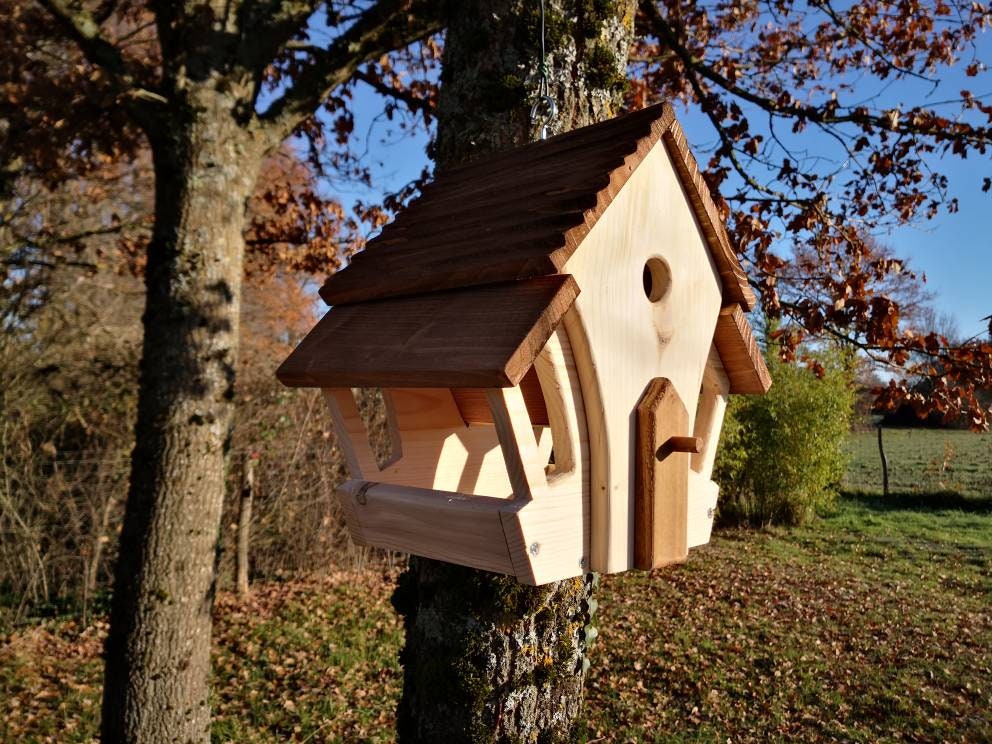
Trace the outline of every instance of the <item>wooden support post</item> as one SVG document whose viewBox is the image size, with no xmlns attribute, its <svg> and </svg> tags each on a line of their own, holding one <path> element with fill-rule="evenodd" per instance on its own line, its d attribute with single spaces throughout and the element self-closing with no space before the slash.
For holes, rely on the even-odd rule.
<svg viewBox="0 0 992 744">
<path fill-rule="evenodd" d="M 253 495 L 254 471 L 254 457 L 248 452 L 244 458 L 242 472 L 242 480 L 239 503 L 239 516 L 237 532 L 236 571 L 236 582 L 238 594 L 243 597 L 249 595 L 249 561 L 250 529 Z"/>
</svg>

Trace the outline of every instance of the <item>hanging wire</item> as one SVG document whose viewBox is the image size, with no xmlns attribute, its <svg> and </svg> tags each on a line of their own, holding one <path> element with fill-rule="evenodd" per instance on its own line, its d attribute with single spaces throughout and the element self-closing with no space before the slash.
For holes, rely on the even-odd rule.
<svg viewBox="0 0 992 744">
<path fill-rule="evenodd" d="M 545 8 L 545 0 L 540 0 L 540 58 L 538 95 L 530 111 L 530 118 L 535 124 L 540 118 L 541 122 L 539 133 L 540 140 L 545 140 L 549 136 L 551 125 L 557 115 L 557 106 L 555 100 L 550 94 L 549 79 L 546 55 Z"/>
</svg>

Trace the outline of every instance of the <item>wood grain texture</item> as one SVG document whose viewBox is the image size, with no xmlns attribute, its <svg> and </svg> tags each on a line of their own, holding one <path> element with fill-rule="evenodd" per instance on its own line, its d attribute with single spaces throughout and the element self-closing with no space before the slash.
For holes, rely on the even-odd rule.
<svg viewBox="0 0 992 744">
<path fill-rule="evenodd" d="M 514 573 L 503 531 L 500 512 L 507 505 L 504 500 L 449 492 L 355 480 L 351 480 L 339 487 L 337 494 L 345 514 L 356 521 L 360 544 L 415 554 L 480 569 L 506 574 Z"/>
<path fill-rule="evenodd" d="M 329 388 L 322 391 L 337 435 L 338 445 L 342 452 L 351 477 L 357 479 L 370 478 L 379 472 L 379 467 L 371 447 L 364 424 L 351 389 L 347 388 Z"/>
<path fill-rule="evenodd" d="M 730 243 L 722 219 L 690 149 L 684 131 L 674 118 L 664 134 L 664 141 L 678 173 L 687 197 L 694 210 L 699 223 L 720 273 L 724 289 L 724 301 L 738 303 L 746 310 L 752 309 L 757 301 L 738 258 Z"/>
<path fill-rule="evenodd" d="M 394 416 L 398 430 L 407 432 L 420 430 L 459 429 L 465 424 L 451 391 L 444 388 L 385 388 L 383 392 L 388 414 Z"/>
<path fill-rule="evenodd" d="M 689 454 L 682 452 L 670 452 L 660 462 L 655 453 L 672 437 L 684 435 L 689 425 L 688 413 L 671 382 L 663 377 L 651 381 L 636 409 L 636 424 L 637 436 L 635 470 L 636 483 L 634 564 L 637 568 L 649 570 L 685 560 L 688 551 L 687 528 L 689 483 Z"/>
<path fill-rule="evenodd" d="M 495 427 L 512 487 L 514 499 L 529 500 L 540 494 L 547 484 L 546 469 L 547 461 L 541 459 L 535 435 L 520 387 L 490 389 L 486 391 Z"/>
<path fill-rule="evenodd" d="M 633 412 L 649 380 L 660 376 L 671 380 L 693 419 L 722 300 L 720 275 L 664 147 L 656 147 L 648 154 L 623 191 L 614 200 L 565 267 L 583 289 L 565 320 L 580 373 L 592 448 L 592 569 L 604 572 L 625 571 L 633 566 L 634 444 Z M 643 276 L 647 263 L 656 259 L 666 263 L 671 280 L 669 290 L 654 303 L 644 291 Z"/>
<path fill-rule="evenodd" d="M 440 292 L 332 308 L 277 370 L 277 377 L 288 386 L 323 387 L 379 386 L 385 387 L 508 387 L 519 383 L 579 292 L 576 283 L 569 275 L 556 275 L 475 288 Z"/>
<path fill-rule="evenodd" d="M 468 424 L 493 424 L 493 419 L 484 388 L 453 388 L 451 392 L 463 420 Z M 535 426 L 549 426 L 548 412 L 536 370 L 533 366 L 525 375 L 520 385 L 531 421 Z"/>
<path fill-rule="evenodd" d="M 581 575 L 588 569 L 589 523 L 589 451 L 579 379 L 566 332 L 559 327 L 538 356 L 539 379 L 551 426 L 534 427 L 519 387 L 487 390 L 495 425 L 445 427 L 460 418 L 449 390 L 392 389 L 383 392 L 393 409 L 404 457 L 378 473 L 363 455 L 353 455 L 349 461 L 365 465 L 366 476 L 349 481 L 337 491 L 345 517 L 356 543 L 408 552 L 486 570 L 515 575 L 521 582 L 534 585 Z M 366 436 L 350 389 L 328 391 L 337 431 L 348 451 L 364 452 Z M 468 457 L 454 456 L 451 442 L 464 444 L 478 438 L 490 467 L 486 478 L 466 479 L 462 469 L 475 472 Z M 546 434 L 550 429 L 559 458 L 549 467 L 547 442 L 539 444 L 534 431 Z M 421 428 L 433 424 L 444 427 L 439 429 Z M 493 497 L 494 491 L 507 497 Z"/>
<path fill-rule="evenodd" d="M 547 403 L 556 457 L 555 465 L 546 467 L 546 485 L 520 510 L 505 509 L 502 513 L 504 532 L 517 578 L 524 583 L 536 585 L 580 575 L 589 570 L 589 544 L 591 523 L 589 498 L 590 452 L 582 393 L 569 335 L 560 326 L 535 363 Z"/>
<path fill-rule="evenodd" d="M 756 300 L 670 105 L 662 104 L 524 146 L 444 173 L 390 223 L 347 267 L 331 276 L 319 292 L 328 304 L 337 305 L 526 278 L 559 272 L 623 189 L 647 156 L 662 140 L 672 156 L 671 165 L 682 185 L 680 198 L 689 202 L 724 282 L 724 302 L 736 302 L 750 310 Z"/>
<path fill-rule="evenodd" d="M 770 374 L 746 316 L 739 306 L 731 305 L 722 309 L 718 319 L 714 342 L 730 382 L 730 394 L 765 394 L 773 383 Z"/>
<path fill-rule="evenodd" d="M 707 479 L 711 476 L 722 429 L 723 422 L 730 391 L 730 382 L 714 344 L 710 350 L 700 391 L 700 396 L 696 411 L 693 429 L 693 434 L 703 440 L 703 451 L 693 455 L 691 459 L 691 466 L 694 471 L 703 474 Z"/>
</svg>

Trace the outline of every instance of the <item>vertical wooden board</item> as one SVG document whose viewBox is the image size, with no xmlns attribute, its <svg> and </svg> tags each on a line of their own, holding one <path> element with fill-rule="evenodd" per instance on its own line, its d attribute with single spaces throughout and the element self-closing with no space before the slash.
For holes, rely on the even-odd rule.
<svg viewBox="0 0 992 744">
<path fill-rule="evenodd" d="M 703 451 L 691 457 L 691 465 L 693 470 L 708 479 L 711 475 L 719 442 L 729 396 L 730 382 L 723 368 L 721 360 L 714 345 L 711 349 L 708 363 L 705 370 L 692 434 L 703 439 Z"/>
<path fill-rule="evenodd" d="M 689 453 L 672 452 L 659 461 L 656 456 L 659 448 L 672 436 L 683 436 L 688 429 L 689 418 L 685 407 L 671 382 L 664 378 L 655 378 L 648 386 L 636 409 L 637 435 L 635 477 L 636 482 L 634 559 L 636 568 L 651 569 L 686 560 L 688 548 L 687 531 L 689 483 Z"/>
<path fill-rule="evenodd" d="M 534 430 L 529 418 L 522 392 L 519 387 L 487 389 L 487 397 L 515 499 L 530 499 L 543 491 L 547 484 L 546 469 L 547 459 L 542 461 Z"/>
<path fill-rule="evenodd" d="M 589 569 L 582 526 L 581 495 L 577 489 L 559 488 L 551 492 L 544 493 L 520 508 L 505 508 L 501 516 L 508 547 L 517 577 L 523 584 L 539 585 L 581 575 Z"/>
<path fill-rule="evenodd" d="M 322 391 L 329 410 L 338 440 L 338 445 L 344 456 L 351 478 L 360 479 L 376 477 L 379 472 L 378 464 L 369 442 L 367 433 L 352 392 L 351 388 L 327 388 Z"/>
<path fill-rule="evenodd" d="M 587 407 L 592 455 L 592 569 L 611 573 L 632 567 L 634 556 L 634 476 L 635 428 L 632 414 L 647 383 L 655 377 L 668 377 L 688 408 L 689 421 L 693 421 L 703 374 L 722 302 L 722 282 L 700 227 L 665 147 L 656 145 L 644 159 L 562 270 L 574 275 L 581 289 L 572 311 L 563 319 L 571 339 L 574 328 L 584 330 L 587 353 L 573 340 Z M 671 289 L 663 299 L 653 303 L 643 290 L 644 265 L 654 256 L 664 260 L 670 269 Z"/>
</svg>

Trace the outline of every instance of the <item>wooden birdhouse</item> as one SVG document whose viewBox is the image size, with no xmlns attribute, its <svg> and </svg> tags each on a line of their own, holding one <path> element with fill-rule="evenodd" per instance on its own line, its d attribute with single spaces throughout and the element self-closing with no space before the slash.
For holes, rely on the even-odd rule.
<svg viewBox="0 0 992 744">
<path fill-rule="evenodd" d="M 771 382 L 745 315 L 755 300 L 670 105 L 661 105 L 509 151 L 444 173 L 319 291 L 331 308 L 276 374 L 286 385 L 323 388 L 351 476 L 338 493 L 354 541 L 516 576 L 523 583 L 540 584 L 593 571 L 614 572 L 684 561 L 689 548 L 708 542 L 718 490 L 710 477 L 728 394 L 766 392 Z M 373 454 L 352 388 L 382 388 L 392 444 L 392 460 L 381 467 Z"/>
</svg>

